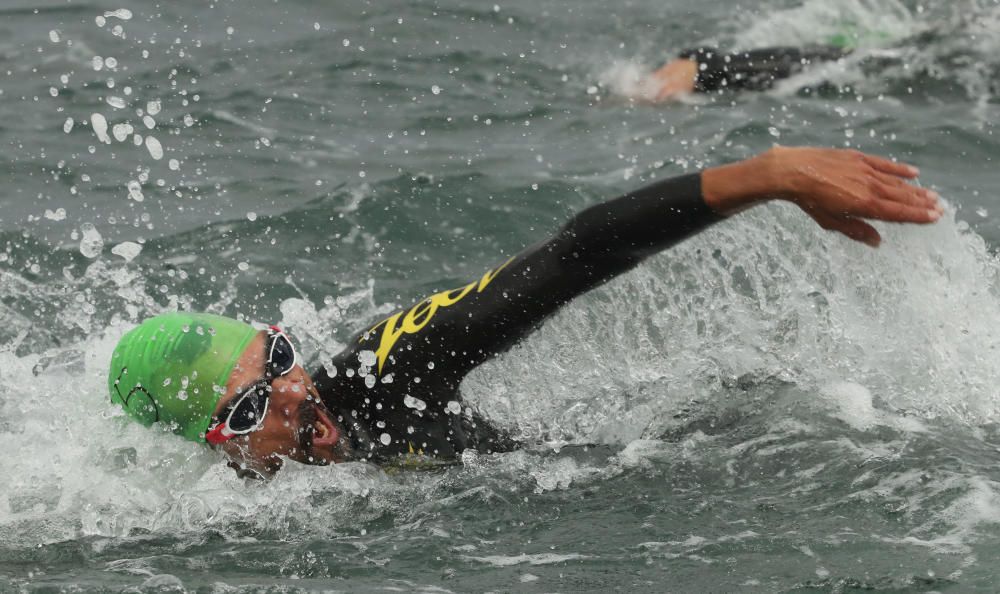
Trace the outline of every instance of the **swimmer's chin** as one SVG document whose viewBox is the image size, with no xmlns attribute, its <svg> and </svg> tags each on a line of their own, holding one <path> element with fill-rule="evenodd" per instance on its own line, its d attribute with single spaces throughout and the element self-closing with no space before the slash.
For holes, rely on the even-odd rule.
<svg viewBox="0 0 1000 594">
<path fill-rule="evenodd" d="M 235 470 L 239 478 L 244 479 L 267 480 L 271 479 L 287 465 L 293 465 L 300 464 L 306 466 L 325 466 L 353 461 L 353 457 L 341 447 L 341 444 L 335 444 L 327 447 L 315 447 L 309 453 L 292 456 L 273 455 L 257 464 L 252 465 L 242 464 L 233 460 L 227 461 L 227 466 Z"/>
</svg>

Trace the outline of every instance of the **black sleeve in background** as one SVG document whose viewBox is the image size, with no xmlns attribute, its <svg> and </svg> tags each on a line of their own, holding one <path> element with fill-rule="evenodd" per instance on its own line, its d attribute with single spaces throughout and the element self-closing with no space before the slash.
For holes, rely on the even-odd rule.
<svg viewBox="0 0 1000 594">
<path fill-rule="evenodd" d="M 468 285 L 436 295 L 380 323 L 358 338 L 357 347 L 375 351 L 378 362 L 373 367 L 379 376 L 392 372 L 396 382 L 412 375 L 456 386 L 469 370 L 506 349 L 538 327 L 541 322 L 573 298 L 634 267 L 646 257 L 667 248 L 721 219 L 702 200 L 700 174 L 690 174 L 654 183 L 616 199 L 588 208 L 575 216 L 554 236 L 520 253 Z"/>
<path fill-rule="evenodd" d="M 849 54 L 851 50 L 835 46 L 821 45 L 812 45 L 801 48 L 793 47 L 778 47 L 764 48 L 741 52 L 723 53 L 714 48 L 705 47 L 683 50 L 678 57 L 696 61 L 699 67 L 695 90 L 699 92 L 710 92 L 722 89 L 761 91 L 771 88 L 777 80 L 784 79 L 800 72 L 812 63 L 837 60 Z"/>
</svg>

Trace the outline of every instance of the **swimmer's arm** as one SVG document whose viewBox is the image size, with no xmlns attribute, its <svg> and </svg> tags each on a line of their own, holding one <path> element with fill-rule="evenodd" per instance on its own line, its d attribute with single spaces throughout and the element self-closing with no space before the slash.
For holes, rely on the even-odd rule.
<svg viewBox="0 0 1000 594">
<path fill-rule="evenodd" d="M 936 195 L 910 185 L 905 180 L 916 176 L 915 168 L 848 150 L 777 147 L 748 160 L 654 183 L 612 200 L 592 206 L 572 217 L 558 233 L 502 263 L 469 286 L 421 303 L 377 326 L 366 341 L 382 357 L 395 357 L 386 368 L 421 375 L 425 381 L 435 377 L 455 387 L 469 370 L 503 351 L 535 330 L 545 319 L 570 300 L 633 268 L 642 260 L 708 228 L 715 223 L 755 205 L 777 198 L 795 203 L 822 226 L 874 246 L 881 240 L 876 230 L 861 218 L 928 224 L 940 216 Z"/>
</svg>

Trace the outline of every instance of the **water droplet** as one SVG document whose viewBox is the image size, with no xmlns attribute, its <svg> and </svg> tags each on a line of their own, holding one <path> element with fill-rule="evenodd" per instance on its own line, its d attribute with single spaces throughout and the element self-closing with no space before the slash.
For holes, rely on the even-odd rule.
<svg viewBox="0 0 1000 594">
<path fill-rule="evenodd" d="M 456 401 L 449 401 L 446 406 L 449 413 L 457 415 L 461 413 L 461 405 Z"/>
<path fill-rule="evenodd" d="M 49 36 L 50 40 L 54 43 L 58 43 L 60 40 L 59 32 L 56 30 L 50 30 L 49 32 Z"/>
<path fill-rule="evenodd" d="M 391 442 L 391 435 L 387 433 L 382 433 L 380 436 L 380 442 L 384 445 L 389 445 Z"/>
<path fill-rule="evenodd" d="M 144 200 L 144 196 L 141 190 L 141 186 L 139 182 L 135 180 L 130 180 L 127 185 L 128 190 L 130 198 L 138 202 L 142 202 Z"/>
<path fill-rule="evenodd" d="M 44 214 L 45 218 L 50 220 L 57 221 L 65 220 L 66 216 L 66 212 L 64 208 L 58 208 L 54 211 L 46 209 Z"/>
<path fill-rule="evenodd" d="M 143 116 L 142 120 L 145 126 L 149 129 L 153 129 L 156 125 L 156 123 L 154 119 L 148 115 Z"/>
<path fill-rule="evenodd" d="M 161 110 L 162 106 L 160 100 L 155 100 L 147 102 L 146 109 L 147 113 L 151 115 L 157 115 Z"/>
<path fill-rule="evenodd" d="M 126 107 L 126 103 L 121 97 L 115 96 L 109 96 L 105 101 L 111 106 L 118 109 L 122 109 Z"/>
<path fill-rule="evenodd" d="M 69 134 L 73 128 L 75 122 L 72 117 L 68 117 L 65 122 L 63 128 L 63 132 Z"/>
<path fill-rule="evenodd" d="M 94 70 L 99 71 L 103 69 L 104 65 L 103 58 L 100 56 L 94 56 L 91 63 Z"/>
<path fill-rule="evenodd" d="M 313 26 L 315 31 L 316 29 L 317 31 L 321 29 L 320 23 L 316 22 L 314 22 Z"/>
<path fill-rule="evenodd" d="M 238 269 L 242 271 L 246 271 L 250 268 L 248 263 L 244 261 L 245 262 L 239 262 L 237 265 Z"/>
<path fill-rule="evenodd" d="M 367 367 L 373 367 L 377 361 L 377 357 L 374 351 L 368 350 L 363 350 L 358 353 L 358 359 L 361 364 Z"/>
<path fill-rule="evenodd" d="M 187 391 L 185 390 L 181 390 L 177 392 L 177 399 L 183 401 L 187 400 L 188 396 Z"/>
<path fill-rule="evenodd" d="M 113 57 L 109 57 L 105 59 L 104 64 L 106 68 L 111 69 L 115 69 L 117 66 L 117 59 Z"/>
<path fill-rule="evenodd" d="M 138 256 L 142 249 L 142 246 L 133 242 L 126 241 L 115 246 L 111 249 L 111 253 L 121 257 L 127 261 L 125 262 L 131 262 L 134 258 Z"/>
<path fill-rule="evenodd" d="M 99 15 L 95 17 L 95 22 L 98 27 L 104 27 L 106 23 L 106 20 L 104 16 Z"/>
<path fill-rule="evenodd" d="M 80 226 L 81 238 L 79 248 L 81 254 L 88 258 L 95 258 L 101 255 L 104 244 L 102 236 L 92 223 L 85 223 Z"/>
<path fill-rule="evenodd" d="M 102 114 L 98 113 L 93 113 L 91 116 L 91 124 L 94 131 L 100 141 L 107 144 L 111 144 L 111 140 L 107 133 L 108 125 L 106 120 Z"/>
<path fill-rule="evenodd" d="M 768 126 L 768 133 L 772 136 L 776 138 L 780 138 L 781 134 L 779 130 L 775 127 L 774 126 L 770 126 L 769 128 Z"/>
<path fill-rule="evenodd" d="M 423 400 L 413 397 L 409 395 L 405 395 L 403 401 L 405 406 L 416 410 L 421 411 L 426 409 L 426 404 Z"/>
<path fill-rule="evenodd" d="M 116 124 L 112 127 L 112 134 L 117 142 L 123 142 L 132 134 L 133 128 L 130 124 L 124 123 Z"/>
<path fill-rule="evenodd" d="M 178 160 L 176 159 L 170 159 L 168 162 L 168 166 L 170 170 L 175 170 L 173 171 L 179 170 L 180 165 Z"/>
<path fill-rule="evenodd" d="M 155 160 L 159 160 L 163 158 L 163 150 L 161 144 L 155 137 L 147 136 L 145 140 L 145 145 L 151 156 Z"/>
<path fill-rule="evenodd" d="M 104 14 L 105 17 L 114 18 L 118 18 L 122 20 L 129 20 L 134 16 L 131 10 L 125 8 L 121 8 L 113 11 L 106 11 Z"/>
<path fill-rule="evenodd" d="M 256 213 L 251 211 L 247 213 L 247 219 L 252 222 L 257 220 L 257 215 Z"/>
<path fill-rule="evenodd" d="M 437 85 L 432 85 L 431 90 L 431 92 L 435 95 L 439 95 L 441 92 L 441 87 Z"/>
<path fill-rule="evenodd" d="M 193 117 L 189 114 L 185 114 L 185 115 L 183 119 L 185 126 L 190 127 L 194 125 L 195 121 Z"/>
</svg>

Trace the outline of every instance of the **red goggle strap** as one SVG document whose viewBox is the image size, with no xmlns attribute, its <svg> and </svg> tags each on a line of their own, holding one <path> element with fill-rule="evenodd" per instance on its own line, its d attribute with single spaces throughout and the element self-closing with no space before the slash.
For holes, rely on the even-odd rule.
<svg viewBox="0 0 1000 594">
<path fill-rule="evenodd" d="M 219 423 L 217 426 L 206 433 L 206 441 L 212 445 L 219 445 L 235 437 L 237 434 L 230 432 L 226 423 Z"/>
</svg>

